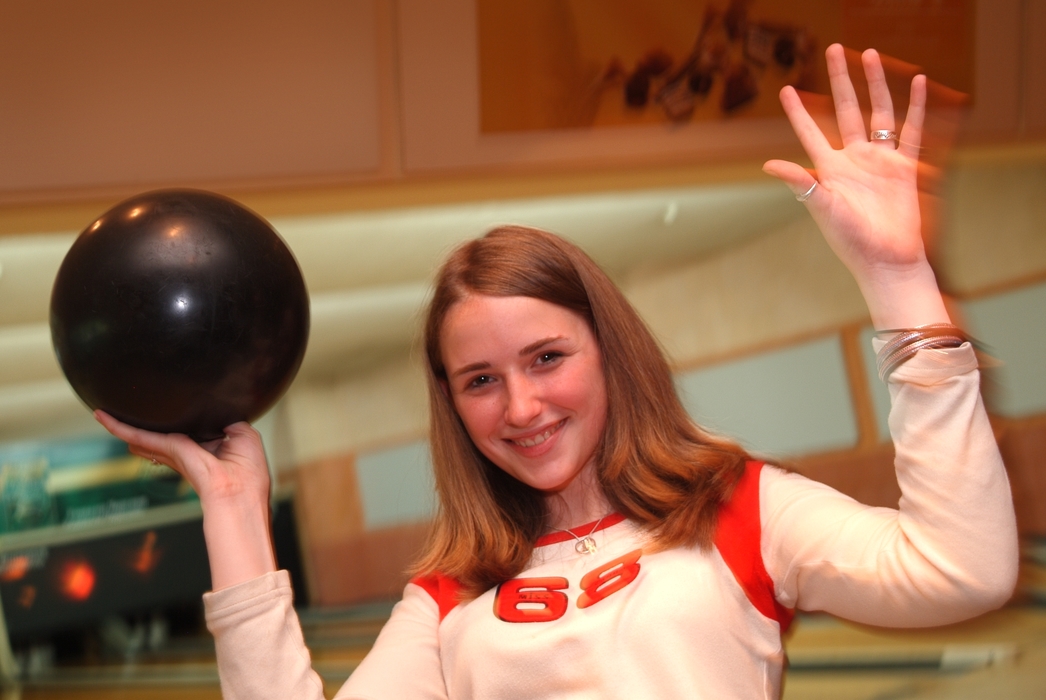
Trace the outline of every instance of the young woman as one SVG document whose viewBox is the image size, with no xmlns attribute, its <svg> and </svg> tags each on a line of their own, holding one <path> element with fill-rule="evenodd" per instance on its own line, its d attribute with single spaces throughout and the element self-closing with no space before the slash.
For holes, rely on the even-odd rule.
<svg viewBox="0 0 1046 700">
<path fill-rule="evenodd" d="M 779 696 L 784 659 L 781 638 L 794 609 L 819 610 L 875 625 L 914 626 L 950 623 L 1002 605 L 1014 586 L 1017 561 L 1016 532 L 1008 482 L 980 399 L 975 355 L 950 321 L 922 247 L 916 176 L 926 90 L 923 76 L 913 80 L 909 112 L 898 138 L 882 68 L 874 51 L 863 56 L 873 110 L 869 137 L 847 72 L 841 46 L 826 54 L 843 148 L 833 150 L 789 87 L 781 101 L 816 170 L 773 160 L 764 169 L 785 182 L 808 207 L 833 249 L 854 275 L 867 301 L 894 403 L 890 420 L 902 497 L 899 510 L 866 507 L 824 486 L 751 460 L 738 446 L 707 434 L 690 421 L 675 395 L 668 366 L 646 328 L 613 284 L 579 249 L 549 234 L 517 227 L 501 228 L 456 250 L 440 271 L 425 330 L 431 411 L 431 440 L 440 504 L 432 542 L 372 651 L 338 694 L 338 698 L 770 698 Z M 228 427 L 226 440 L 205 450 L 183 436 L 147 434 L 99 413 L 98 420 L 140 455 L 173 465 L 199 492 L 215 590 L 204 597 L 226 698 L 323 697 L 293 610 L 288 575 L 276 571 L 268 533 L 268 474 L 257 434 L 244 423 Z"/>
</svg>

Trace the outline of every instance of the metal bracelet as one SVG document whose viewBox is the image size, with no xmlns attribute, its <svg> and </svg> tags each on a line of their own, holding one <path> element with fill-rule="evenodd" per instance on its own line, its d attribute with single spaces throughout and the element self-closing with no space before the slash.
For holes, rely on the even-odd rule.
<svg viewBox="0 0 1046 700">
<path fill-rule="evenodd" d="M 877 368 L 880 379 L 885 381 L 897 367 L 915 355 L 919 350 L 928 349 L 957 348 L 970 340 L 958 327 L 948 324 L 932 324 L 931 326 L 909 329 L 900 329 L 880 332 L 885 333 L 892 332 L 898 334 L 879 351 L 877 358 Z"/>
</svg>

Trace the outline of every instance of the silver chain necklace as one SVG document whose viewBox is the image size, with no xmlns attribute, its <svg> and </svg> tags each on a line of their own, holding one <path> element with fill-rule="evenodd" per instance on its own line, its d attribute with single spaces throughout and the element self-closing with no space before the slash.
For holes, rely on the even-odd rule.
<svg viewBox="0 0 1046 700">
<path fill-rule="evenodd" d="M 600 525 L 607 515 L 603 515 L 595 524 L 588 534 L 584 537 L 580 537 L 570 530 L 565 530 L 557 529 L 557 531 L 571 535 L 576 541 L 574 547 L 577 554 L 588 555 L 594 554 L 597 550 L 597 545 L 592 535 L 598 530 Z"/>
</svg>

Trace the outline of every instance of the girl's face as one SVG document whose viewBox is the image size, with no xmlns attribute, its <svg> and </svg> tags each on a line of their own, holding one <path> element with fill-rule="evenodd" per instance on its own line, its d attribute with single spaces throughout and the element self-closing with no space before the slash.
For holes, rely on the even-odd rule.
<svg viewBox="0 0 1046 700">
<path fill-rule="evenodd" d="M 594 471 L 594 455 L 602 437 L 606 420 L 607 400 L 600 349 L 586 320 L 568 309 L 531 297 L 492 297 L 473 294 L 451 308 L 444 321 L 441 334 L 442 357 L 447 374 L 447 389 L 457 412 L 476 447 L 495 464 L 520 481 L 546 493 L 563 492 L 583 470 Z"/>
</svg>

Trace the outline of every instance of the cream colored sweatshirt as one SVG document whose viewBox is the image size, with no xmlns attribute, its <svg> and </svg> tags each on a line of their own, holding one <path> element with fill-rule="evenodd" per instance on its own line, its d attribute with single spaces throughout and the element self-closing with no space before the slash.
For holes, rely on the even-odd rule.
<svg viewBox="0 0 1046 700">
<path fill-rule="evenodd" d="M 743 532 L 717 538 L 717 546 L 707 552 L 693 547 L 649 553 L 644 532 L 623 518 L 608 519 L 592 536 L 598 548 L 592 555 L 578 554 L 573 538 L 546 538 L 539 542 L 526 572 L 473 600 L 458 604 L 451 582 L 436 576 L 410 582 L 373 649 L 336 697 L 374 700 L 536 698 L 778 698 L 784 658 L 780 635 L 792 609 L 827 612 L 856 622 L 899 627 L 942 625 L 974 616 L 1004 604 L 1015 586 L 1018 557 L 1016 527 L 1008 481 L 980 397 L 975 356 L 968 345 L 958 349 L 923 351 L 892 374 L 889 384 L 893 405 L 890 422 L 902 495 L 898 510 L 865 506 L 821 484 L 772 467 L 750 466 L 751 497 L 736 506 Z M 295 615 L 287 572 L 278 572 L 204 596 L 208 625 L 215 637 L 224 698 L 249 700 L 324 697 Z M 592 525 L 574 529 L 587 535 Z"/>
</svg>

